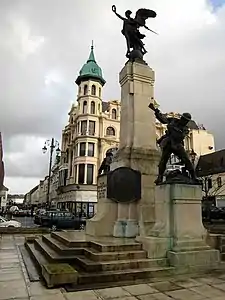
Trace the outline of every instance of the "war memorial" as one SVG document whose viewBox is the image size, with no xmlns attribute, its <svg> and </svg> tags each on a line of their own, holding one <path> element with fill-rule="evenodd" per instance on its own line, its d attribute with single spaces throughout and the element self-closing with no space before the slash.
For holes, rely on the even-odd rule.
<svg viewBox="0 0 225 300">
<path fill-rule="evenodd" d="M 156 18 L 156 12 L 148 9 L 139 9 L 136 13 L 135 18 L 131 18 L 132 12 L 127 10 L 124 17 L 117 13 L 117 9 L 114 5 L 111 10 L 123 23 L 122 33 L 125 37 L 127 48 L 125 65 L 119 73 L 119 80 L 121 88 L 121 116 L 120 147 L 113 157 L 108 155 L 101 166 L 98 178 L 98 206 L 96 215 L 87 222 L 85 231 L 68 231 L 56 232 L 33 239 L 27 239 L 25 245 L 24 260 L 32 259 L 39 273 L 45 280 L 48 287 L 64 285 L 67 290 L 83 289 L 146 281 L 150 278 L 197 272 L 205 272 L 218 268 L 220 261 L 219 251 L 211 248 L 206 242 L 206 230 L 202 224 L 201 209 L 201 202 L 202 196 L 201 183 L 196 177 L 194 168 L 183 146 L 183 141 L 188 132 L 188 123 L 191 119 L 191 113 L 183 113 L 180 119 L 168 118 L 154 106 L 154 94 L 155 72 L 143 58 L 147 51 L 144 46 L 143 40 L 145 36 L 139 32 L 141 26 L 152 32 L 146 25 L 147 18 Z M 169 158 L 172 153 L 178 156 L 185 166 L 183 172 L 173 172 L 165 178 L 164 173 Z M 155 118 L 167 125 L 167 133 L 158 141 L 161 151 L 156 145 Z"/>
</svg>

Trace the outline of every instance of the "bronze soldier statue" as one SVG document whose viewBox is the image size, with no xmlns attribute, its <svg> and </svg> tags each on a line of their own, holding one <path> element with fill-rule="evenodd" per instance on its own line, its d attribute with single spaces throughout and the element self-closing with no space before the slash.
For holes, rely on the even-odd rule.
<svg viewBox="0 0 225 300">
<path fill-rule="evenodd" d="M 112 163 L 113 153 L 111 151 L 108 151 L 107 150 L 106 155 L 99 169 L 98 174 L 99 175 L 103 174 L 102 173 L 102 171 L 104 175 L 105 174 L 109 172 L 110 170 L 110 164 Z"/>
<path fill-rule="evenodd" d="M 188 113 L 183 113 L 180 119 L 176 118 L 168 117 L 164 114 L 161 113 L 159 109 L 155 108 L 153 103 L 149 103 L 149 108 L 153 110 L 157 119 L 163 124 L 167 124 L 167 130 L 164 136 L 161 137 L 157 142 L 160 146 L 162 150 L 162 154 L 161 159 L 159 163 L 158 176 L 155 182 L 157 186 L 163 182 L 163 176 L 166 169 L 166 166 L 171 155 L 172 154 L 176 155 L 181 161 L 185 166 L 186 169 L 189 173 L 193 183 L 198 183 L 199 181 L 196 176 L 193 164 L 192 164 L 184 147 L 184 138 L 188 135 L 189 131 L 187 124 L 191 119 L 191 115 Z"/>
</svg>

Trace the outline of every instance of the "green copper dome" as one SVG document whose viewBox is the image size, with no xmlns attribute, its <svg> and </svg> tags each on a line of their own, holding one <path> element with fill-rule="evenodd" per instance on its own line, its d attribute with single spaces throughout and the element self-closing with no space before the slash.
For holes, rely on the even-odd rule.
<svg viewBox="0 0 225 300">
<path fill-rule="evenodd" d="M 92 44 L 91 49 L 91 51 L 88 59 L 86 63 L 87 64 L 84 64 L 79 73 L 79 75 L 77 79 L 76 80 L 76 84 L 78 84 L 78 85 L 83 81 L 91 79 L 99 81 L 103 85 L 105 84 L 105 80 L 103 78 L 101 69 L 96 62 L 94 54 L 94 48 Z"/>
</svg>

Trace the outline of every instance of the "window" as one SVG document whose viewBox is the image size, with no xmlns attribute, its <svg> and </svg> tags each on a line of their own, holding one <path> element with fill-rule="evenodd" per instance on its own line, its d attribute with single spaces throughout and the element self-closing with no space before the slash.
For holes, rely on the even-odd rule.
<svg viewBox="0 0 225 300">
<path fill-rule="evenodd" d="M 81 93 L 81 87 L 79 87 L 79 96 Z"/>
<path fill-rule="evenodd" d="M 79 164 L 78 175 L 78 184 L 84 184 L 84 180 L 85 168 L 85 164 Z"/>
<path fill-rule="evenodd" d="M 81 121 L 81 135 L 86 135 L 87 129 L 87 121 Z"/>
<path fill-rule="evenodd" d="M 89 113 L 94 114 L 95 114 L 95 103 L 93 100 L 91 103 L 91 112 Z"/>
<path fill-rule="evenodd" d="M 106 131 L 106 135 L 113 136 L 115 136 L 115 129 L 112 127 L 108 127 Z"/>
<path fill-rule="evenodd" d="M 77 183 L 77 165 L 75 165 L 74 168 L 74 173 L 75 183 Z"/>
<path fill-rule="evenodd" d="M 93 135 L 91 136 L 95 135 L 95 121 L 89 121 L 89 135 Z"/>
<path fill-rule="evenodd" d="M 73 151 L 71 151 L 70 156 L 70 176 L 72 176 L 73 164 Z"/>
<path fill-rule="evenodd" d="M 90 157 L 94 157 L 94 143 L 88 143 L 88 156 Z"/>
<path fill-rule="evenodd" d="M 219 177 L 218 176 L 217 181 L 218 188 L 222 187 L 222 179 L 223 178 Z"/>
<path fill-rule="evenodd" d="M 85 156 L 86 148 L 86 142 L 82 142 L 81 144 L 80 142 L 80 147 L 79 156 Z"/>
<path fill-rule="evenodd" d="M 84 95 L 87 95 L 88 91 L 88 86 L 86 84 L 84 87 Z"/>
<path fill-rule="evenodd" d="M 74 154 L 76 158 L 78 155 L 78 144 L 76 144 L 75 147 L 75 153 Z"/>
<path fill-rule="evenodd" d="M 63 186 L 66 186 L 66 182 L 68 175 L 68 170 L 66 169 L 67 170 L 63 170 Z"/>
<path fill-rule="evenodd" d="M 86 114 L 87 112 L 87 101 L 84 101 L 83 104 L 83 114 Z"/>
<path fill-rule="evenodd" d="M 112 109 L 112 119 L 116 119 L 117 118 L 117 114 L 116 109 Z"/>
<path fill-rule="evenodd" d="M 68 163 L 69 159 L 69 150 L 67 148 L 66 152 L 66 156 L 64 162 L 67 163 Z"/>
<path fill-rule="evenodd" d="M 101 99 L 101 88 L 99 88 L 99 96 Z"/>
<path fill-rule="evenodd" d="M 96 86 L 94 85 L 92 85 L 91 92 L 92 95 L 96 95 Z"/>
<path fill-rule="evenodd" d="M 92 164 L 87 164 L 87 184 L 93 184 L 93 177 L 94 165 Z"/>
</svg>

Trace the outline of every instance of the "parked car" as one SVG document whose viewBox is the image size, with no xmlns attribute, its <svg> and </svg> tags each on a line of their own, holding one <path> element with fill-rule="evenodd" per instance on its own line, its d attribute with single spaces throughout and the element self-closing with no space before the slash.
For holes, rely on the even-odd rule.
<svg viewBox="0 0 225 300">
<path fill-rule="evenodd" d="M 20 210 L 16 210 L 13 214 L 13 216 L 22 217 L 26 216 L 30 216 L 29 210 L 18 209 Z"/>
<path fill-rule="evenodd" d="M 84 229 L 84 228 L 86 224 L 86 219 L 82 218 L 78 218 L 73 215 L 72 213 L 65 211 L 46 211 L 45 213 L 41 215 L 40 220 L 40 225 L 44 227 L 48 227 L 53 229 L 51 230 L 64 229 L 76 229 L 74 230 Z"/>
<path fill-rule="evenodd" d="M 18 227 L 16 228 L 21 227 L 21 223 L 15 220 L 8 220 L 0 216 L 0 227 L 7 227 L 9 228 Z"/>
<path fill-rule="evenodd" d="M 35 212 L 34 219 L 34 224 L 38 225 L 42 224 L 40 222 L 41 215 L 45 213 L 47 211 L 44 209 L 39 209 Z"/>
</svg>

